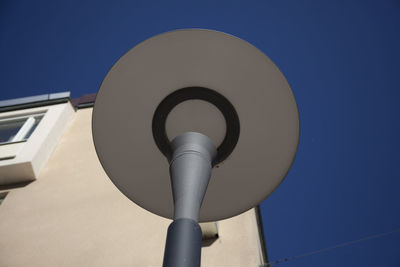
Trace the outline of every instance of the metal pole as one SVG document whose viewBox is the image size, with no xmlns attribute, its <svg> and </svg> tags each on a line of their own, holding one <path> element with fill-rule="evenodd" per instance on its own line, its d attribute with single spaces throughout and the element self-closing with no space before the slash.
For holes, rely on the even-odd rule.
<svg viewBox="0 0 400 267">
<path fill-rule="evenodd" d="M 198 223 L 200 208 L 211 176 L 212 162 L 217 153 L 216 149 L 211 140 L 206 136 L 199 133 L 192 132 L 188 132 L 180 135 L 174 139 L 171 143 L 173 154 L 170 164 L 170 172 L 174 203 L 174 220 L 168 228 L 164 257 L 163 267 L 200 267 L 201 257 L 201 244 L 202 234 L 201 229 Z"/>
</svg>

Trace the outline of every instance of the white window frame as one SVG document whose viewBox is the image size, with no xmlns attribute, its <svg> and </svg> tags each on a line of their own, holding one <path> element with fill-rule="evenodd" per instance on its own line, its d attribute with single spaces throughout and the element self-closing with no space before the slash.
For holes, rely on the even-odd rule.
<svg viewBox="0 0 400 267">
<path fill-rule="evenodd" d="M 0 119 L 0 124 L 19 120 L 23 119 L 27 119 L 26 120 L 12 140 L 4 142 L 0 142 L 0 145 L 10 144 L 13 143 L 27 141 L 26 135 L 27 135 L 35 124 L 36 119 L 42 119 L 45 113 L 46 112 L 43 112 L 34 114 L 27 115 L 8 118 Z"/>
<path fill-rule="evenodd" d="M 31 130 L 24 129 L 25 134 L 29 134 L 29 138 L 21 141 L 0 144 L 0 185 L 14 184 L 32 181 L 37 179 L 42 169 L 45 165 L 51 154 L 69 123 L 74 118 L 75 110 L 71 103 L 69 102 L 43 106 L 3 112 L 0 115 L 0 121 L 12 120 L 39 116 L 43 116 L 34 131 L 28 123 L 26 127 Z M 20 128 L 13 133 L 19 132 Z M 23 131 L 20 136 L 24 136 Z"/>
</svg>

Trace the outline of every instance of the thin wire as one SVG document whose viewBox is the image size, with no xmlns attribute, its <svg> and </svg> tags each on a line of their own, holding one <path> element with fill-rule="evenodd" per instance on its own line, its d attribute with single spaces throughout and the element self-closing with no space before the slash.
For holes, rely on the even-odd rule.
<svg viewBox="0 0 400 267">
<path fill-rule="evenodd" d="M 270 262 L 265 264 L 264 266 L 266 267 L 274 265 L 292 260 L 301 258 L 313 255 L 327 251 L 342 247 L 351 245 L 360 242 L 372 239 L 378 238 L 398 232 L 400 232 L 400 228 L 387 232 L 369 236 L 355 240 L 350 241 L 339 244 L 332 246 L 320 249 L 305 253 L 276 260 L 277 261 Z"/>
</svg>

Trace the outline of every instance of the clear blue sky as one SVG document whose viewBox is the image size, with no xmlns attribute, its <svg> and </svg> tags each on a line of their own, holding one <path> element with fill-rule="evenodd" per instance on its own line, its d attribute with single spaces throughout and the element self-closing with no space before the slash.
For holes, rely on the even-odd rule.
<svg viewBox="0 0 400 267">
<path fill-rule="evenodd" d="M 370 239 L 327 251 L 277 264 L 277 266 L 336 266 L 400 266 L 400 182 L 399 167 L 400 131 L 399 108 L 400 86 L 400 2 L 396 0 L 368 1 L 304 1 L 294 0 L 226 1 L 57 1 L 34 1 L 2 0 L 0 4 L 0 100 L 70 90 L 73 97 L 96 92 L 106 73 L 119 57 L 137 43 L 159 33 L 180 28 L 208 28 L 226 32 L 244 39 L 261 49 L 276 63 L 290 83 L 298 103 L 301 122 L 301 135 L 298 153 L 292 169 L 284 182 L 261 206 L 269 256 L 271 262 L 369 236 L 398 230 L 379 238 Z"/>
</svg>

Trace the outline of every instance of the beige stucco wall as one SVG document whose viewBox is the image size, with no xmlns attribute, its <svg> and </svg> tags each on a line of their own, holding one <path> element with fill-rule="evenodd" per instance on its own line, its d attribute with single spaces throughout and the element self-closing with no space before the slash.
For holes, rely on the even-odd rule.
<svg viewBox="0 0 400 267">
<path fill-rule="evenodd" d="M 91 135 L 91 108 L 77 110 L 72 120 L 36 181 L 26 186 L 11 190 L 0 207 L 0 266 L 53 266 L 97 266 L 161 266 L 167 229 L 170 221 L 148 212 L 130 201 L 116 189 L 107 177 L 100 165 L 95 152 Z M 254 209 L 239 216 L 219 222 L 219 238 L 209 246 L 204 246 L 202 250 L 202 266 L 260 266 L 260 247 Z"/>
</svg>

